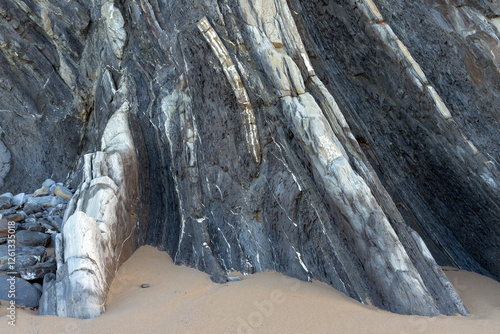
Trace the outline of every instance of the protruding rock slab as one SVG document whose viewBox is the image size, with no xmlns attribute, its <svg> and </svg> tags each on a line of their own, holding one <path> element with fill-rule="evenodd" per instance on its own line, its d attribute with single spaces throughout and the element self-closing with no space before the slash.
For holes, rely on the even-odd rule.
<svg viewBox="0 0 500 334">
<path fill-rule="evenodd" d="M 84 180 L 77 191 L 67 212 L 68 219 L 63 223 L 61 235 L 56 236 L 56 257 L 58 265 L 56 276 L 47 275 L 44 281 L 44 290 L 40 308 L 40 314 L 50 314 L 67 317 L 92 318 L 104 312 L 105 302 L 110 284 L 121 262 L 130 256 L 135 248 L 135 228 L 138 216 L 134 213 L 137 209 L 138 167 L 135 151 L 128 124 L 128 103 L 125 102 L 111 117 L 102 136 L 102 152 L 85 155 Z M 60 297 L 71 295 L 73 298 Z"/>
</svg>

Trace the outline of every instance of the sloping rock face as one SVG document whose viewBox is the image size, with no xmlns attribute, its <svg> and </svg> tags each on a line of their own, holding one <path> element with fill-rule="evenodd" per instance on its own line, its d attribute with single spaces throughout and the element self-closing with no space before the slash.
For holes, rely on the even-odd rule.
<svg viewBox="0 0 500 334">
<path fill-rule="evenodd" d="M 498 260 L 500 249 L 498 143 L 498 43 L 496 5 L 485 2 L 377 1 L 247 0 L 193 1 L 32 1 L 8 0 L 1 3 L 0 127 L 0 177 L 11 192 L 58 172 L 78 189 L 67 210 L 57 246 L 57 275 L 46 275 L 40 313 L 92 318 L 103 312 L 109 284 L 121 262 L 140 244 L 148 243 L 170 252 L 176 263 L 196 267 L 223 281 L 224 273 L 235 270 L 248 273 L 272 269 L 303 280 L 319 279 L 357 300 L 399 313 L 426 315 L 468 313 L 438 265 L 454 265 L 500 279 Z"/>
</svg>

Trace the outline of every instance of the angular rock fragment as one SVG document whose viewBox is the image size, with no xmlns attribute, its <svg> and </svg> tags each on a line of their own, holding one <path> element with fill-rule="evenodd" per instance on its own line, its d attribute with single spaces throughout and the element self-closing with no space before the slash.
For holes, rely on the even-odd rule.
<svg viewBox="0 0 500 334">
<path fill-rule="evenodd" d="M 25 280 L 20 278 L 8 275 L 0 275 L 0 299 L 5 300 L 11 300 L 9 297 L 9 291 L 15 291 L 15 304 L 18 306 L 35 307 L 39 307 L 39 301 L 41 293 L 38 289 Z"/>
<path fill-rule="evenodd" d="M 0 219 L 0 237 L 8 237 L 9 233 L 9 224 L 7 219 Z"/>
<path fill-rule="evenodd" d="M 12 205 L 12 197 L 2 195 L 1 197 L 0 195 L 0 210 L 2 210 L 9 209 Z"/>
<path fill-rule="evenodd" d="M 42 187 L 43 188 L 49 189 L 54 185 L 55 185 L 56 182 L 54 180 L 50 179 L 47 179 L 43 182 Z"/>
<path fill-rule="evenodd" d="M 24 279 L 28 281 L 33 280 L 42 279 L 47 274 L 51 273 L 55 273 L 57 268 L 55 259 L 51 259 L 44 262 L 40 262 L 34 265 L 30 266 L 24 267 L 18 270 L 19 275 Z"/>
<path fill-rule="evenodd" d="M 23 205 L 26 201 L 26 194 L 24 193 L 20 193 L 18 194 L 12 198 L 12 205 L 15 206 L 19 206 Z"/>
<path fill-rule="evenodd" d="M 68 199 L 71 199 L 73 194 L 71 192 L 69 189 L 63 186 L 57 186 L 58 187 L 55 187 L 54 193 L 57 197 L 58 196 Z"/>
<path fill-rule="evenodd" d="M 21 269 L 35 265 L 40 262 L 44 262 L 47 256 L 45 247 L 42 246 L 34 247 L 20 245 L 16 245 L 16 261 L 14 266 L 16 271 Z M 9 255 L 7 245 L 3 246 L 0 246 L 0 271 L 7 272 L 13 271 L 9 269 Z"/>
<path fill-rule="evenodd" d="M 37 189 L 34 193 L 33 196 L 36 197 L 48 196 L 50 193 L 49 189 L 47 188 L 39 188 L 41 189 Z"/>
<path fill-rule="evenodd" d="M 14 214 L 6 215 L 5 218 L 8 221 L 19 222 L 23 220 L 26 218 L 26 214 L 22 211 Z"/>
<path fill-rule="evenodd" d="M 31 231 L 29 230 L 22 230 L 16 232 L 16 243 L 21 245 L 34 247 L 41 246 L 47 246 L 50 241 L 50 235 L 44 233 Z"/>
</svg>

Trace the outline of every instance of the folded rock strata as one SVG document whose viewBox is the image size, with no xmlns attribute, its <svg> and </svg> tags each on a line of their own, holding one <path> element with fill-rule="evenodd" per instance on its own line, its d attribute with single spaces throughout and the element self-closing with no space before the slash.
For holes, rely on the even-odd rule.
<svg viewBox="0 0 500 334">
<path fill-rule="evenodd" d="M 68 206 L 56 249 L 58 274 L 45 276 L 40 313 L 74 317 L 95 317 L 104 311 L 107 291 L 117 269 L 139 244 L 151 244 L 167 251 L 176 262 L 203 270 L 216 278 L 235 270 L 246 274 L 270 269 L 304 280 L 320 279 L 351 297 L 397 313 L 425 315 L 468 313 L 439 265 L 452 265 L 500 279 L 497 257 L 500 253 L 498 142 L 499 135 L 497 58 L 499 37 L 496 7 L 475 1 L 467 5 L 459 1 L 390 1 L 320 0 L 102 1 L 55 1 L 50 3 L 8 0 L 1 4 L 0 101 L 1 124 L 0 177 L 9 191 L 45 179 L 49 173 L 64 175 L 77 191 Z"/>
</svg>

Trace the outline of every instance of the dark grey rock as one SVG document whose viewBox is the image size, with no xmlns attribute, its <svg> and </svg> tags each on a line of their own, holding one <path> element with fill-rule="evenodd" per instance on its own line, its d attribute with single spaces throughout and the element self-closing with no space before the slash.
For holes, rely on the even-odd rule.
<svg viewBox="0 0 500 334">
<path fill-rule="evenodd" d="M 59 205 L 65 205 L 69 200 L 65 198 L 58 196 L 45 196 L 41 197 L 29 197 L 24 205 L 23 209 L 28 215 L 37 213 L 47 209 L 55 207 Z"/>
<path fill-rule="evenodd" d="M 9 224 L 7 219 L 0 219 L 0 237 L 8 237 L 9 233 Z"/>
<path fill-rule="evenodd" d="M 34 282 L 36 283 L 32 283 L 32 286 L 36 288 L 41 292 L 43 292 L 43 286 L 41 284 Z"/>
<path fill-rule="evenodd" d="M 12 197 L 2 196 L 0 196 L 0 210 L 2 210 L 9 209 L 12 205 Z"/>
<path fill-rule="evenodd" d="M 41 246 L 37 247 L 32 247 L 20 245 L 16 245 L 16 261 L 14 267 L 14 271 L 15 271 L 35 265 L 39 262 L 43 262 L 46 261 L 46 248 Z M 0 271 L 9 272 L 13 271 L 9 266 L 9 255 L 7 245 L 2 245 L 4 246 L 0 246 Z"/>
<path fill-rule="evenodd" d="M 27 216 L 23 211 L 19 211 L 19 212 L 13 214 L 7 215 L 3 218 L 9 221 L 18 222 L 23 221 Z"/>
<path fill-rule="evenodd" d="M 226 275 L 221 272 L 218 272 L 210 276 L 210 278 L 214 283 L 221 284 L 226 283 L 228 280 Z"/>
<path fill-rule="evenodd" d="M 46 227 L 41 225 L 39 225 L 35 223 L 36 224 L 26 224 L 24 227 L 26 230 L 36 232 L 40 232 L 45 233 L 46 229 Z"/>
<path fill-rule="evenodd" d="M 38 262 L 37 264 L 19 269 L 18 272 L 21 277 L 22 278 L 29 281 L 34 280 L 41 279 L 47 274 L 56 272 L 57 267 L 55 259 L 51 259 L 44 262 Z"/>
<path fill-rule="evenodd" d="M 49 244 L 46 246 L 54 249 L 56 248 L 56 239 L 58 234 L 60 234 L 61 233 L 56 231 L 55 233 L 51 233 L 51 238 Z"/>
<path fill-rule="evenodd" d="M 4 275 L 0 275 L 0 299 L 10 301 L 9 294 L 10 291 L 15 291 L 15 301 L 16 305 L 20 306 L 31 307 L 39 307 L 39 300 L 41 296 L 41 292 L 37 288 L 33 286 L 28 282 L 23 279 L 17 277 Z"/>
<path fill-rule="evenodd" d="M 28 215 L 40 213 L 43 209 L 42 205 L 35 201 L 29 201 L 29 200 L 25 203 L 24 208 L 24 210 Z"/>
<path fill-rule="evenodd" d="M 16 243 L 22 245 L 35 247 L 38 246 L 47 246 L 50 241 L 50 235 L 43 233 L 39 232 L 35 232 L 26 230 L 24 230 L 16 232 Z"/>
<path fill-rule="evenodd" d="M 10 209 L 5 209 L 0 211 L 0 212 L 4 217 L 8 215 L 11 215 L 16 213 L 16 209 L 12 208 L 8 208 Z"/>
<path fill-rule="evenodd" d="M 24 220 L 25 226 L 29 226 L 29 224 L 36 224 L 37 220 L 37 219 L 33 217 L 29 217 Z"/>
<path fill-rule="evenodd" d="M 151 286 L 148 284 L 141 284 L 141 288 L 148 288 Z"/>
<path fill-rule="evenodd" d="M 320 279 L 353 298 L 396 312 L 424 315 L 468 313 L 438 265 L 453 265 L 500 279 L 499 185 L 500 83 L 494 51 L 500 41 L 494 12 L 485 1 L 435 2 L 428 0 L 332 1 L 306 0 L 264 1 L 262 6 L 251 6 L 241 1 L 135 1 L 88 3 L 75 1 L 29 2 L 21 8 L 12 0 L 0 4 L 0 26 L 5 44 L 0 55 L 0 188 L 19 192 L 39 186 L 48 177 L 66 181 L 77 190 L 70 203 L 58 241 L 78 239 L 79 227 L 92 228 L 98 220 L 106 235 L 129 241 L 125 252 L 107 253 L 90 241 L 78 241 L 100 254 L 108 269 L 116 269 L 138 245 L 146 243 L 168 251 L 175 261 L 213 274 L 216 281 L 224 281 L 224 272 L 238 271 L 247 274 L 271 269 L 303 280 Z M 61 243 L 59 275 L 46 275 L 41 313 L 89 317 L 102 313 L 108 279 L 97 279 L 97 271 L 80 271 L 69 279 Z M 51 195 L 27 199 L 23 211 L 55 219 L 63 215 Z M 115 127 L 117 137 L 104 130 L 121 107 L 133 139 L 122 141 L 123 127 Z M 82 295 L 69 282 L 79 279 L 90 283 Z M 79 253 L 79 266 L 95 266 L 88 258 Z M 122 152 L 131 146 L 137 157 Z"/>
</svg>

